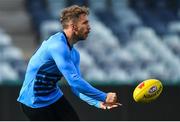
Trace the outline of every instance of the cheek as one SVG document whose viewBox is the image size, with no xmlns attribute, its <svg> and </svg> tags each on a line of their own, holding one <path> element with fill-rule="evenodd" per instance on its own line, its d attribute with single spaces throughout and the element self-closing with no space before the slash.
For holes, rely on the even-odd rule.
<svg viewBox="0 0 180 122">
<path fill-rule="evenodd" d="M 83 27 L 79 29 L 79 33 L 83 34 L 85 31 L 85 29 Z"/>
</svg>

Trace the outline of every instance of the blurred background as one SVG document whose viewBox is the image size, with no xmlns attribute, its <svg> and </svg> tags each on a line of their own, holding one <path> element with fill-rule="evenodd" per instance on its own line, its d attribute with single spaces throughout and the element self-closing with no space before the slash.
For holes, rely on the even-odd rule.
<svg viewBox="0 0 180 122">
<path fill-rule="evenodd" d="M 84 5 L 90 8 L 90 13 L 89 17 L 91 28 L 91 32 L 86 42 L 81 42 L 75 45 L 80 52 L 81 58 L 81 71 L 84 78 L 94 86 L 107 92 L 112 91 L 117 92 L 123 107 L 108 111 L 100 110 L 90 106 L 80 100 L 72 94 L 67 84 L 64 80 L 60 82 L 60 86 L 63 90 L 67 98 L 71 101 L 78 113 L 81 120 L 168 120 L 180 120 L 180 107 L 179 105 L 180 101 L 179 97 L 180 89 L 180 0 L 0 0 L 0 99 L 0 120 L 28 120 L 21 111 L 17 99 L 23 80 L 28 61 L 34 52 L 40 45 L 42 41 L 47 39 L 51 35 L 62 30 L 59 20 L 60 11 L 65 7 L 75 4 L 78 5 Z M 161 80 L 164 87 L 162 94 L 157 100 L 149 104 L 140 104 L 134 102 L 132 96 L 135 86 L 144 80 L 154 78 Z"/>
</svg>

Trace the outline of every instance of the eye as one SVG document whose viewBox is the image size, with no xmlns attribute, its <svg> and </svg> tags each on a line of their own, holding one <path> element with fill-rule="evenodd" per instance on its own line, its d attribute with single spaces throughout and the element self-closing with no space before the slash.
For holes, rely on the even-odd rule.
<svg viewBox="0 0 180 122">
<path fill-rule="evenodd" d="M 88 24 L 88 21 L 84 21 L 83 24 Z"/>
</svg>

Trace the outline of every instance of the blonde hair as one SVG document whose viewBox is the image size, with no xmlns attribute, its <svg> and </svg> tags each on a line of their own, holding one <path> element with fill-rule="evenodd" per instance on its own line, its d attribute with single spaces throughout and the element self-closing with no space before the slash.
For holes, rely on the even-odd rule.
<svg viewBox="0 0 180 122">
<path fill-rule="evenodd" d="M 85 14 L 88 15 L 89 13 L 89 9 L 87 7 L 83 6 L 81 7 L 77 5 L 73 5 L 73 6 L 68 7 L 64 9 L 63 10 L 61 13 L 60 17 L 60 21 L 64 30 L 66 27 L 67 29 L 68 25 L 67 23 L 72 20 L 73 22 L 78 19 L 81 14 Z"/>
</svg>

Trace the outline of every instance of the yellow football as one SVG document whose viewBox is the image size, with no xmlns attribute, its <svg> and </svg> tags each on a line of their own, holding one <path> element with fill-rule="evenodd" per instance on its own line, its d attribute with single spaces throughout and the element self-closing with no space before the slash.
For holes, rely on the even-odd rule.
<svg viewBox="0 0 180 122">
<path fill-rule="evenodd" d="M 142 82 L 135 88 L 133 93 L 133 97 L 136 102 L 147 103 L 154 101 L 161 93 L 163 89 L 163 85 L 162 84 L 159 80 L 155 79 L 149 79 L 147 80 L 146 80 Z"/>
</svg>

